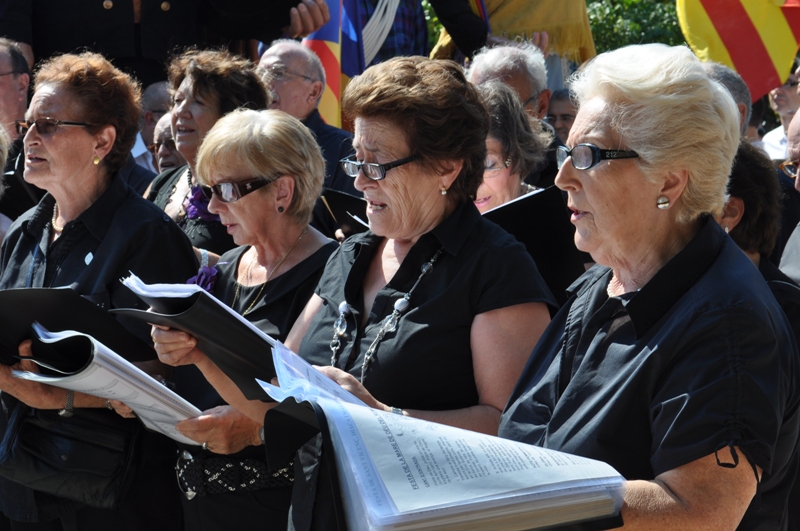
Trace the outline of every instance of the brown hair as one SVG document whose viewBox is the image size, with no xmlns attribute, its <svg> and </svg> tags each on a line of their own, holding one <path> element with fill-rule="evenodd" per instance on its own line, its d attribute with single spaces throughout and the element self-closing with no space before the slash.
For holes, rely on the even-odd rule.
<svg viewBox="0 0 800 531">
<path fill-rule="evenodd" d="M 225 50 L 189 50 L 171 60 L 168 69 L 169 86 L 173 92 L 177 90 L 186 77 L 190 77 L 195 91 L 202 95 L 214 95 L 218 97 L 219 112 L 222 116 L 240 107 L 256 110 L 265 109 L 271 104 L 271 97 L 252 62 L 235 56 Z"/>
<path fill-rule="evenodd" d="M 743 251 L 758 253 L 763 256 L 769 255 L 776 243 L 780 227 L 781 202 L 780 197 L 781 192 L 778 177 L 770 159 L 746 140 L 740 143 L 728 182 L 728 195 L 740 198 L 744 204 L 744 212 L 738 224 L 730 232 L 730 236 Z"/>
<path fill-rule="evenodd" d="M 388 120 L 405 133 L 410 149 L 409 155 L 421 156 L 421 164 L 438 171 L 443 161 L 453 160 L 463 162 L 462 170 L 448 191 L 455 202 L 463 202 L 474 196 L 482 180 L 484 162 L 486 154 L 485 141 L 489 127 L 489 116 L 474 86 L 468 83 L 460 66 L 452 61 L 432 60 L 422 57 L 397 57 L 368 68 L 363 74 L 354 78 L 347 86 L 343 99 L 343 112 L 349 118 L 368 117 Z"/>
<path fill-rule="evenodd" d="M 109 125 L 113 126 L 116 131 L 116 139 L 110 151 L 103 160 L 104 166 L 112 173 L 117 171 L 125 165 L 136 138 L 139 123 L 141 90 L 139 84 L 128 75 L 119 70 L 100 54 L 89 52 L 78 54 L 64 54 L 47 60 L 41 64 L 35 74 L 34 84 L 35 90 L 44 85 L 50 84 L 65 88 L 81 102 L 82 120 L 92 125 L 86 128 L 92 135 Z"/>
</svg>

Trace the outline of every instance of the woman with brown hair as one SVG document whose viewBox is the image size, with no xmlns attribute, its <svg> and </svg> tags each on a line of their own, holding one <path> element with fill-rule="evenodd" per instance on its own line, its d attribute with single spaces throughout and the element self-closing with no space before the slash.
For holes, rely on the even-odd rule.
<svg viewBox="0 0 800 531">
<path fill-rule="evenodd" d="M 234 56 L 227 51 L 191 50 L 176 57 L 168 67 L 170 88 L 173 93 L 172 131 L 176 147 L 188 164 L 162 173 L 154 181 L 144 196 L 161 208 L 181 226 L 194 246 L 220 255 L 235 246 L 232 238 L 219 222 L 219 217 L 207 211 L 208 200 L 204 198 L 196 180 L 195 169 L 197 154 L 204 137 L 218 119 L 237 108 L 243 107 L 256 110 L 268 108 L 270 101 L 269 93 L 251 62 Z"/>
<path fill-rule="evenodd" d="M 118 281 L 130 271 L 152 282 L 178 282 L 190 276 L 197 266 L 187 237 L 154 206 L 121 181 L 117 173 L 127 159 L 138 129 L 140 89 L 134 81 L 97 54 L 61 55 L 42 64 L 35 76 L 35 92 L 25 119 L 16 123 L 18 132 L 24 136 L 25 180 L 49 192 L 38 205 L 13 222 L 0 251 L 0 289 L 35 287 L 67 287 L 104 308 L 142 307 L 141 301 Z M 100 398 L 10 377 L 11 369 L 37 370 L 31 362 L 23 361 L 12 367 L 0 364 L 0 386 L 3 471 L 15 468 L 15 481 L 0 479 L 0 508 L 12 521 L 12 529 L 52 530 L 65 529 L 110 529 L 149 530 L 180 525 L 180 509 L 168 463 L 174 453 L 174 445 L 165 437 L 146 432 L 137 421 L 121 419 Z M 37 436 L 38 442 L 61 448 L 53 431 L 68 432 L 76 430 L 89 439 L 74 441 L 62 451 L 64 477 L 72 479 L 81 474 L 112 476 L 116 486 L 113 491 L 97 494 L 94 481 L 77 482 L 67 490 L 24 479 L 36 473 L 17 463 L 13 428 L 18 422 L 55 427 Z M 108 440 L 121 441 L 126 454 L 108 470 Z M 121 323 L 141 340 L 148 340 L 149 327 L 130 321 Z M 153 373 L 163 369 L 155 359 L 141 367 Z M 30 355 L 30 342 L 20 345 L 20 355 Z"/>
<path fill-rule="evenodd" d="M 344 112 L 355 120 L 355 157 L 341 162 L 366 200 L 370 231 L 347 239 L 329 260 L 315 292 L 290 332 L 285 344 L 311 363 L 325 367 L 323 371 L 372 407 L 487 433 L 496 433 L 501 412 L 529 354 L 549 320 L 548 304 L 556 304 L 525 248 L 497 226 L 481 217 L 472 200 L 483 174 L 489 118 L 476 90 L 465 78 L 461 68 L 453 62 L 403 56 L 372 67 L 349 83 L 344 99 Z M 230 404 L 260 423 L 270 405 L 245 401 L 216 366 L 176 333 L 155 330 L 156 349 L 165 364 L 195 363 Z M 324 527 L 330 516 L 320 503 L 311 512 L 296 507 L 291 516 L 297 529 L 313 517 Z M 306 499 L 312 494 L 301 487 L 314 467 L 296 468 L 295 500 Z"/>
</svg>

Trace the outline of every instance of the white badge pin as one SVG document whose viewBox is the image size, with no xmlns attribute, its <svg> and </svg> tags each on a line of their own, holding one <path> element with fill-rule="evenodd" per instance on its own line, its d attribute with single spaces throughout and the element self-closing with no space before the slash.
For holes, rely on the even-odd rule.
<svg viewBox="0 0 800 531">
<path fill-rule="evenodd" d="M 93 258 L 93 255 L 90 251 L 85 257 L 85 259 L 84 260 L 86 265 L 89 265 Z"/>
</svg>

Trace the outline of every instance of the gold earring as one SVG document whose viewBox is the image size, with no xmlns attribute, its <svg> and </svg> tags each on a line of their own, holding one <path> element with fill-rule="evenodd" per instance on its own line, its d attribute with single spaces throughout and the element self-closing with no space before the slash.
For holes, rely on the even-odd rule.
<svg viewBox="0 0 800 531">
<path fill-rule="evenodd" d="M 98 166 L 101 160 L 99 156 L 95 155 L 93 159 L 93 164 Z"/>
</svg>

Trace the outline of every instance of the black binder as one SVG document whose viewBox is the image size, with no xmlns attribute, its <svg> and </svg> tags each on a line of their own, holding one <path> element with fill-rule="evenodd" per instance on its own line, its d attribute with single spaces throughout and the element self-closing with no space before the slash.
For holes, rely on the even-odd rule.
<svg viewBox="0 0 800 531">
<path fill-rule="evenodd" d="M 321 200 L 327 212 L 342 231 L 346 237 L 369 230 L 367 227 L 352 217 L 356 216 L 365 222 L 367 221 L 366 210 L 366 202 L 362 197 L 356 196 L 332 189 L 324 189 Z"/>
<path fill-rule="evenodd" d="M 486 212 L 484 217 L 500 226 L 516 238 L 520 243 L 524 244 L 559 305 L 563 305 L 567 299 L 565 291 L 585 271 L 581 254 L 574 244 L 574 232 L 569 219 L 569 213 L 560 190 L 554 185 L 545 190 L 527 195 Z"/>
</svg>

